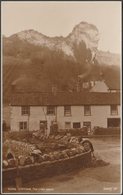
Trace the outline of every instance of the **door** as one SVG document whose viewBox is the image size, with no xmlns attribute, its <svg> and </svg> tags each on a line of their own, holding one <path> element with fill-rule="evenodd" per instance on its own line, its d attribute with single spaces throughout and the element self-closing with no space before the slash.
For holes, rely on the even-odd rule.
<svg viewBox="0 0 123 195">
<path fill-rule="evenodd" d="M 41 120 L 40 123 L 40 129 L 44 134 L 45 132 L 45 131 L 47 128 L 47 121 L 43 120 Z"/>
<path fill-rule="evenodd" d="M 88 134 L 91 133 L 91 122 L 89 121 L 84 121 L 83 123 L 83 127 L 86 127 L 87 129 Z"/>
<path fill-rule="evenodd" d="M 108 118 L 107 121 L 107 127 L 120 127 L 120 118 Z"/>
<path fill-rule="evenodd" d="M 89 121 L 85 121 L 84 123 L 83 121 L 83 126 L 85 126 L 91 128 L 91 122 Z"/>
</svg>

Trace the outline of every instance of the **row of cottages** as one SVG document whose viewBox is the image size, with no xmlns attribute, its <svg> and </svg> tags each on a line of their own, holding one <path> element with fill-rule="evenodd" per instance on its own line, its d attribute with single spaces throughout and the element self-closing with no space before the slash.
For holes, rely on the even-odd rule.
<svg viewBox="0 0 123 195">
<path fill-rule="evenodd" d="M 34 130 L 38 130 L 41 128 L 41 124 L 43 123 L 47 124 L 48 134 L 50 131 L 50 127 L 53 121 L 56 121 L 59 129 L 81 128 L 84 126 L 90 126 L 92 130 L 92 128 L 96 126 L 105 127 L 120 127 L 120 93 L 114 93 L 88 92 L 84 93 L 80 92 L 76 93 L 71 92 L 63 93 L 55 93 L 57 94 L 49 93 L 23 93 L 19 93 L 13 94 L 11 101 L 11 119 L 10 117 L 11 125 L 11 130 L 14 131 L 30 130 L 30 131 Z"/>
</svg>

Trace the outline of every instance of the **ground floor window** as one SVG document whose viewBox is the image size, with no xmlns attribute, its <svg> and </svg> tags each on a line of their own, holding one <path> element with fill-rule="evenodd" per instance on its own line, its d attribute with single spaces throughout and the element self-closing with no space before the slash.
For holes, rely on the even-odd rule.
<svg viewBox="0 0 123 195">
<path fill-rule="evenodd" d="M 91 122 L 89 121 L 85 121 L 84 123 L 83 121 L 83 126 L 88 127 L 92 128 L 91 127 Z"/>
<path fill-rule="evenodd" d="M 71 122 L 65 122 L 65 129 L 70 129 L 71 127 Z"/>
<path fill-rule="evenodd" d="M 120 118 L 108 118 L 107 121 L 107 127 L 120 127 Z"/>
<path fill-rule="evenodd" d="M 27 130 L 27 122 L 23 121 L 25 122 L 20 122 L 19 125 L 19 129 L 22 130 Z"/>
<path fill-rule="evenodd" d="M 74 122 L 73 124 L 73 128 L 81 128 L 81 126 L 80 122 Z"/>
</svg>

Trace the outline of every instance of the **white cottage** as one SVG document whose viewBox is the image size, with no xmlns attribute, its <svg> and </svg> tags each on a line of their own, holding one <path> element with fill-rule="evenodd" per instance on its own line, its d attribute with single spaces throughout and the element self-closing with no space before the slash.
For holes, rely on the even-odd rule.
<svg viewBox="0 0 123 195">
<path fill-rule="evenodd" d="M 56 93 L 58 94 L 49 93 L 43 94 L 45 93 L 19 93 L 13 94 L 11 101 L 11 117 L 10 121 L 11 131 L 18 131 L 27 130 L 31 131 L 34 130 L 38 130 L 41 128 L 41 124 L 43 123 L 47 124 L 48 132 L 49 133 L 52 121 L 56 121 L 58 125 L 59 129 L 72 128 L 81 128 L 84 126 L 89 126 L 92 128 L 96 126 L 105 127 L 120 127 L 120 93 L 109 93 L 83 92 L 73 93 L 67 92 L 69 93 Z"/>
<path fill-rule="evenodd" d="M 105 80 L 101 80 L 95 81 L 92 80 L 92 81 L 83 82 L 83 89 L 88 89 L 89 92 L 106 92 L 104 93 L 109 92 L 113 92 L 111 93 L 115 92 L 118 93 L 116 92 L 120 92 L 120 85 L 119 83 L 115 81 L 111 82 L 110 81 L 106 82 Z"/>
<path fill-rule="evenodd" d="M 109 92 L 109 89 L 105 82 L 102 80 L 100 81 L 96 81 L 94 85 L 90 90 L 90 92 Z"/>
</svg>

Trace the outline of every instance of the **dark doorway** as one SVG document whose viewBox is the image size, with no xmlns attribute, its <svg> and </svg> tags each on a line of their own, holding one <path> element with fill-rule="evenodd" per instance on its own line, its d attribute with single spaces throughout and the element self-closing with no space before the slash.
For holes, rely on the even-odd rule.
<svg viewBox="0 0 123 195">
<path fill-rule="evenodd" d="M 83 124 L 83 126 L 91 128 L 91 122 L 89 121 L 84 121 Z"/>
<path fill-rule="evenodd" d="M 74 122 L 73 124 L 73 128 L 81 128 L 81 126 L 80 122 Z"/>
<path fill-rule="evenodd" d="M 108 118 L 107 121 L 107 127 L 120 127 L 120 118 Z"/>
<path fill-rule="evenodd" d="M 45 120 L 41 121 L 40 122 L 40 130 L 43 132 L 41 133 L 45 133 L 45 131 L 47 128 L 47 121 L 43 121 Z"/>
</svg>

